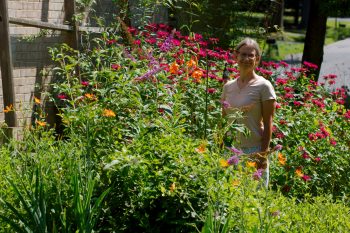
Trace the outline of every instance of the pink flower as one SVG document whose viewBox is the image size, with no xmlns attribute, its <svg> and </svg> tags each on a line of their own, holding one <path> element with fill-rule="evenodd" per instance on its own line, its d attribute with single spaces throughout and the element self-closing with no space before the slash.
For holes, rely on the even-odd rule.
<svg viewBox="0 0 350 233">
<path fill-rule="evenodd" d="M 116 70 L 118 70 L 122 67 L 118 64 L 111 64 L 111 69 Z"/>
<path fill-rule="evenodd" d="M 321 158 L 319 157 L 317 157 L 313 160 L 316 162 L 320 162 L 321 160 Z"/>
<path fill-rule="evenodd" d="M 282 150 L 283 146 L 279 144 L 277 144 L 274 148 L 274 150 L 278 151 Z"/>
<path fill-rule="evenodd" d="M 229 102 L 227 101 L 221 101 L 221 103 L 224 109 L 231 107 L 230 106 Z"/>
</svg>

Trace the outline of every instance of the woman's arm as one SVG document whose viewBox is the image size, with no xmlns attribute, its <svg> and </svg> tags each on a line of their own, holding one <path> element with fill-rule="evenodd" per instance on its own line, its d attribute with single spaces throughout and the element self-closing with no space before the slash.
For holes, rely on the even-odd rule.
<svg viewBox="0 0 350 233">
<path fill-rule="evenodd" d="M 274 116 L 275 102 L 277 102 L 273 99 L 269 100 L 267 100 L 262 102 L 262 113 L 264 129 L 262 137 L 261 151 L 263 152 L 268 151 L 271 138 L 272 134 L 273 114 Z"/>
</svg>

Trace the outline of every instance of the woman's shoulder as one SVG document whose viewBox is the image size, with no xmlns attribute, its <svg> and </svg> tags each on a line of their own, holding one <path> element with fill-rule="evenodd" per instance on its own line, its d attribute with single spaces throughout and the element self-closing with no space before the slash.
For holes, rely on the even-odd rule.
<svg viewBox="0 0 350 233">
<path fill-rule="evenodd" d="M 257 82 L 262 85 L 266 85 L 271 86 L 272 85 L 270 81 L 265 78 L 261 76 L 257 76 Z"/>
<path fill-rule="evenodd" d="M 227 81 L 224 86 L 229 87 L 227 86 L 232 86 L 237 80 L 238 79 L 232 79 L 228 81 Z"/>
</svg>

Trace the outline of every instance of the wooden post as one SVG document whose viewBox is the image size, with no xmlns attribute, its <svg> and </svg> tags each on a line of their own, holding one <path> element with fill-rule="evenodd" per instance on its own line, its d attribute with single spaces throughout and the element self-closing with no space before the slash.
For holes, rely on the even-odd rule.
<svg viewBox="0 0 350 233">
<path fill-rule="evenodd" d="M 11 45 L 9 31 L 8 7 L 7 0 L 2 0 L 0 3 L 0 52 L 1 50 L 0 56 L 1 76 L 2 80 L 3 100 L 5 107 L 15 106 L 15 98 L 13 77 L 11 49 Z M 17 126 L 17 119 L 15 111 L 9 111 L 4 113 L 5 115 L 5 122 L 9 128 L 7 134 L 8 138 L 13 138 L 13 128 Z"/>
<path fill-rule="evenodd" d="M 68 21 L 72 27 L 73 28 L 73 32 L 69 32 L 68 43 L 71 47 L 75 49 L 79 49 L 79 26 L 78 22 L 74 18 L 76 14 L 76 4 L 75 0 L 64 0 L 65 17 L 65 21 Z"/>
</svg>

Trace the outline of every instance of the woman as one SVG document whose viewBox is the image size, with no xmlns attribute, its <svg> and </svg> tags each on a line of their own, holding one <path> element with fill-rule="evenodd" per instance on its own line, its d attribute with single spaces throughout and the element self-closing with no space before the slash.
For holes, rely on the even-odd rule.
<svg viewBox="0 0 350 233">
<path fill-rule="evenodd" d="M 268 151 L 272 133 L 272 125 L 276 99 L 276 95 L 273 87 L 269 81 L 255 73 L 255 69 L 258 65 L 261 57 L 261 51 L 256 41 L 250 38 L 246 38 L 238 44 L 235 50 L 235 54 L 237 59 L 237 63 L 239 68 L 239 77 L 226 83 L 223 88 L 222 98 L 221 101 L 226 103 L 229 107 L 223 108 L 223 116 L 228 115 L 239 108 L 243 113 L 243 118 L 238 120 L 238 121 L 246 126 L 250 132 L 248 136 L 246 136 L 238 132 L 237 138 L 234 146 L 242 150 L 245 154 L 249 154 L 258 152 L 262 154 L 267 154 Z M 268 183 L 268 166 L 266 167 L 264 177 L 266 187 Z"/>
</svg>

